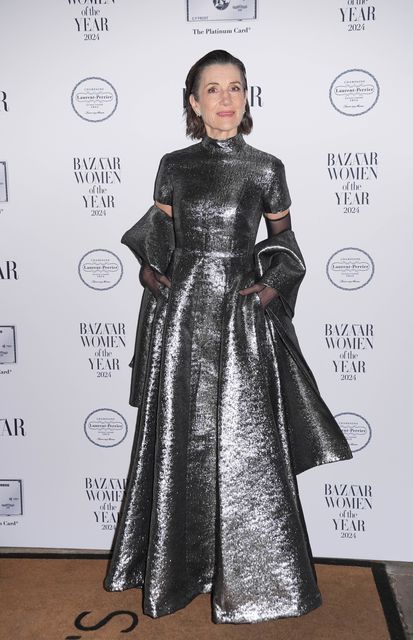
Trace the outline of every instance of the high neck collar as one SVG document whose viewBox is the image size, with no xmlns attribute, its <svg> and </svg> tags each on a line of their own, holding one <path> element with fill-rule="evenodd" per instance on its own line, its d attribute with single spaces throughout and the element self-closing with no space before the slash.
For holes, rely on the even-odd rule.
<svg viewBox="0 0 413 640">
<path fill-rule="evenodd" d="M 213 150 L 222 151 L 226 153 L 230 153 L 235 151 L 239 151 L 245 144 L 245 141 L 241 133 L 237 133 L 235 136 L 222 140 L 213 138 L 206 135 L 202 138 L 201 144 L 205 149 Z"/>
</svg>

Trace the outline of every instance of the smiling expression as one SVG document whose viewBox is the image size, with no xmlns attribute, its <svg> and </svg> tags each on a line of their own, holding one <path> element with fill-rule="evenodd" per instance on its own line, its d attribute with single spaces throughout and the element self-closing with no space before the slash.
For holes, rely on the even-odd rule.
<svg viewBox="0 0 413 640">
<path fill-rule="evenodd" d="M 205 67 L 201 73 L 197 99 L 192 93 L 189 99 L 192 107 L 196 113 L 200 113 L 208 136 L 217 139 L 225 139 L 235 136 L 244 114 L 247 99 L 240 71 L 237 66 L 230 64 L 215 64 Z"/>
</svg>

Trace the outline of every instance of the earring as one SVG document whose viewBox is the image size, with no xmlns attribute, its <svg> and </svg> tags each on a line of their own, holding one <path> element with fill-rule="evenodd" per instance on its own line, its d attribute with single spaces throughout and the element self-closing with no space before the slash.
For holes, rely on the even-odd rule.
<svg viewBox="0 0 413 640">
<path fill-rule="evenodd" d="M 201 113 L 200 112 L 196 112 L 196 115 L 199 117 L 201 117 Z"/>
</svg>

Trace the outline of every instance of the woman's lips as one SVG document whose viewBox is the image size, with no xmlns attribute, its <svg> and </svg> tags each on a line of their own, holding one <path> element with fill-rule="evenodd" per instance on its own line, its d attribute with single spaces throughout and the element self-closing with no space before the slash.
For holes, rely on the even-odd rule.
<svg viewBox="0 0 413 640">
<path fill-rule="evenodd" d="M 233 111 L 222 111 L 217 113 L 217 115 L 221 117 L 231 117 L 236 113 Z"/>
</svg>

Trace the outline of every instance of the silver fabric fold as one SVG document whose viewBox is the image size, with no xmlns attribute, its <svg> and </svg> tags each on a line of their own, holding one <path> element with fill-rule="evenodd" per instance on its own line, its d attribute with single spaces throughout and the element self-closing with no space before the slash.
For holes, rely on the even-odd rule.
<svg viewBox="0 0 413 640">
<path fill-rule="evenodd" d="M 256 244 L 254 248 L 254 254 L 257 277 L 259 282 L 266 285 L 277 289 L 287 312 L 292 319 L 294 315 L 295 305 L 299 287 L 306 273 L 305 263 L 293 231 L 289 229 L 270 237 Z"/>
<path fill-rule="evenodd" d="M 152 205 L 141 219 L 125 232 L 120 241 L 130 248 L 138 260 L 140 264 L 148 264 L 154 269 L 160 273 L 164 273 L 170 261 L 174 247 L 174 231 L 173 220 L 160 209 L 156 205 Z"/>
</svg>

